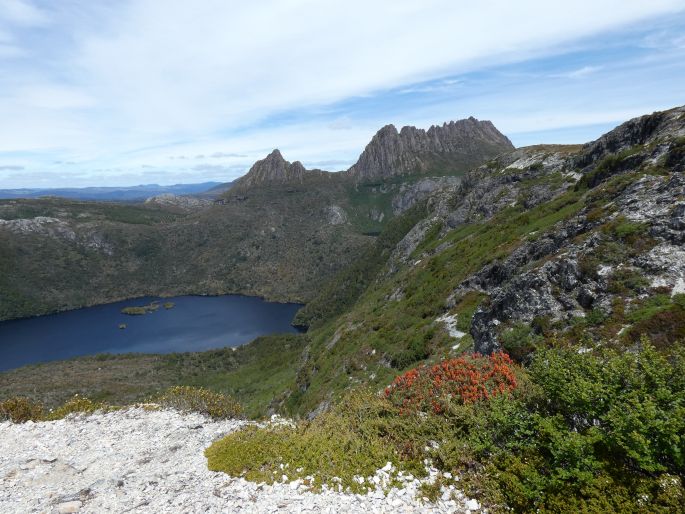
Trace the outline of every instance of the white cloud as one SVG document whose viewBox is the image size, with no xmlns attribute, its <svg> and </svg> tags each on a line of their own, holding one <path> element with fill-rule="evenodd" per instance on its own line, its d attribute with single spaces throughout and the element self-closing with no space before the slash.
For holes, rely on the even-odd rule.
<svg viewBox="0 0 685 514">
<path fill-rule="evenodd" d="M 563 73 L 553 75 L 553 77 L 562 78 L 577 79 L 582 78 L 595 73 L 602 70 L 603 66 L 583 66 L 583 67 Z"/>
<path fill-rule="evenodd" d="M 22 26 L 40 26 L 48 23 L 48 18 L 43 10 L 37 7 L 30 2 L 22 0 L 0 0 L 0 19 L 10 24 Z"/>
<path fill-rule="evenodd" d="M 10 44 L 4 44 L 0 43 L 0 59 L 10 58 L 14 58 L 19 57 L 25 55 L 21 48 Z"/>
<path fill-rule="evenodd" d="M 31 108 L 64 110 L 73 109 L 81 109 L 93 106 L 95 104 L 94 100 L 82 91 L 72 87 L 50 84 L 43 84 L 39 85 L 30 85 L 22 90 L 19 95 L 13 99 L 16 104 Z"/>
<path fill-rule="evenodd" d="M 247 157 L 247 155 L 238 153 L 230 152 L 215 152 L 208 156 L 208 157 L 216 159 L 225 158 L 242 158 Z"/>
<path fill-rule="evenodd" d="M 554 2 L 534 0 L 522 4 L 505 1 L 480 2 L 395 0 L 390 2 L 347 1 L 343 2 L 267 1 L 250 4 L 212 0 L 199 3 L 182 0 L 147 1 L 134 2 L 114 19 L 109 28 L 87 37 L 75 62 L 87 69 L 95 87 L 105 95 L 126 122 L 150 133 L 188 132 L 219 129 L 228 123 L 237 125 L 286 109 L 334 101 L 408 83 L 440 77 L 448 71 L 472 69 L 482 63 L 509 60 L 644 17 L 682 7 L 682 2 L 668 0 L 638 1 L 573 2 L 565 4 L 563 17 Z"/>
<path fill-rule="evenodd" d="M 353 119 L 344 113 L 259 125 L 284 113 L 324 106 L 356 97 L 366 97 L 391 89 L 430 93 L 463 86 L 452 76 L 494 64 L 525 60 L 529 56 L 559 53 L 563 46 L 584 37 L 609 31 L 637 21 L 683 9 L 682 0 L 631 0 L 579 1 L 564 4 L 562 17 L 557 3 L 542 0 L 469 2 L 453 0 L 328 1 L 302 0 L 247 2 L 219 0 L 131 0 L 113 3 L 44 2 L 40 9 L 28 1 L 0 0 L 0 53 L 19 57 L 29 48 L 31 57 L 0 72 L 0 119 L 4 120 L 0 152 L 31 152 L 50 155 L 50 160 L 72 160 L 103 169 L 139 166 L 146 161 L 162 167 L 198 155 L 225 159 L 231 173 L 275 146 L 292 153 L 289 158 L 319 162 L 337 158 L 344 162 L 357 154 L 378 127 L 379 119 Z M 423 118 L 419 111 L 406 117 L 437 122 L 473 113 L 454 108 Z M 567 73 L 568 78 L 590 77 L 599 68 L 588 66 Z M 46 59 L 44 50 L 55 58 Z"/>
</svg>

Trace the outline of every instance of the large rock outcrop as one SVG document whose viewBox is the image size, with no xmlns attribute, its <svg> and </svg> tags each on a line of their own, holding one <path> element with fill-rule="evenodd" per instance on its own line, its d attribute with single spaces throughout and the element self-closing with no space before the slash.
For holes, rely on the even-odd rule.
<svg viewBox="0 0 685 514">
<path fill-rule="evenodd" d="M 638 145 L 647 145 L 666 138 L 676 138 L 685 136 L 685 125 L 683 121 L 685 117 L 685 105 L 672 109 L 638 117 L 625 122 L 596 140 L 585 144 L 583 150 L 573 164 L 578 168 L 586 169 L 608 155 L 626 151 Z M 634 165 L 640 163 L 632 162 L 630 164 Z"/>
<path fill-rule="evenodd" d="M 278 149 L 274 149 L 267 157 L 254 163 L 246 175 L 237 180 L 232 190 L 244 190 L 257 186 L 267 184 L 281 184 L 293 182 L 303 182 L 306 176 L 311 175 L 320 175 L 326 173 L 319 170 L 306 170 L 300 161 L 296 161 L 292 163 L 284 159 L 281 153 Z"/>
<path fill-rule="evenodd" d="M 397 175 L 432 172 L 464 172 L 499 154 L 515 149 L 510 140 L 495 128 L 491 121 L 480 121 L 471 117 L 467 119 L 446 123 L 441 126 L 432 126 L 427 130 L 406 126 L 399 131 L 392 125 L 387 125 L 378 131 L 354 165 L 347 172 L 358 182 L 388 178 Z"/>
</svg>

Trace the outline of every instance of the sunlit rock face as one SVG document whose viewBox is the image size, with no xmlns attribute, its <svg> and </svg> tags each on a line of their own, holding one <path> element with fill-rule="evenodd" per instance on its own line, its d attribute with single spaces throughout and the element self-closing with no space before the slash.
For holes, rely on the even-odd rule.
<svg viewBox="0 0 685 514">
<path fill-rule="evenodd" d="M 500 154 L 514 149 L 510 140 L 495 128 L 491 121 L 480 121 L 472 118 L 446 123 L 441 126 L 433 126 L 426 130 L 405 125 L 399 132 L 394 125 L 388 125 L 379 130 L 367 146 L 357 162 L 348 171 L 358 182 L 401 175 L 420 173 L 425 173 L 429 171 L 454 172 L 464 171 Z"/>
</svg>

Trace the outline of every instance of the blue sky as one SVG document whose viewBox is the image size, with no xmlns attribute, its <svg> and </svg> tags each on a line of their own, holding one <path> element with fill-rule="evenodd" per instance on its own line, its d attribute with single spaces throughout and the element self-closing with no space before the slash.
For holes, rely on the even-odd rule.
<svg viewBox="0 0 685 514">
<path fill-rule="evenodd" d="M 577 0 L 573 2 L 489 0 L 361 1 L 290 0 L 250 2 L 219 0 L 137 0 L 112 2 L 89 0 L 0 0 L 0 188 L 122 185 L 232 180 L 245 172 L 252 162 L 278 146 L 288 160 L 301 160 L 307 166 L 339 171 L 352 164 L 376 130 L 385 124 L 425 126 L 470 116 L 490 120 L 518 145 L 588 142 L 630 117 L 685 104 L 685 0 Z"/>
</svg>

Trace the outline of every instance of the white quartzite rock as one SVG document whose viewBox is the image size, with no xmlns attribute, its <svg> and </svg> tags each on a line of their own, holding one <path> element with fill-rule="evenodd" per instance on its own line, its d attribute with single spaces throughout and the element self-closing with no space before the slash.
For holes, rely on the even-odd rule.
<svg viewBox="0 0 685 514">
<path fill-rule="evenodd" d="M 273 484 L 258 484 L 208 470 L 203 451 L 216 439 L 249 423 L 236 420 L 214 421 L 197 414 L 182 414 L 172 411 L 149 411 L 138 408 L 50 422 L 18 424 L 0 423 L 0 512 L 4 514 L 35 512 L 58 513 L 167 513 L 350 512 L 464 512 L 478 504 L 467 500 L 460 491 L 450 487 L 435 504 L 426 504 L 417 499 L 420 481 L 405 482 L 405 490 L 391 489 L 387 496 L 379 489 L 364 495 L 334 492 L 328 488 L 321 494 L 309 493 L 299 481 Z M 377 471 L 378 482 L 387 482 L 389 469 Z"/>
</svg>

